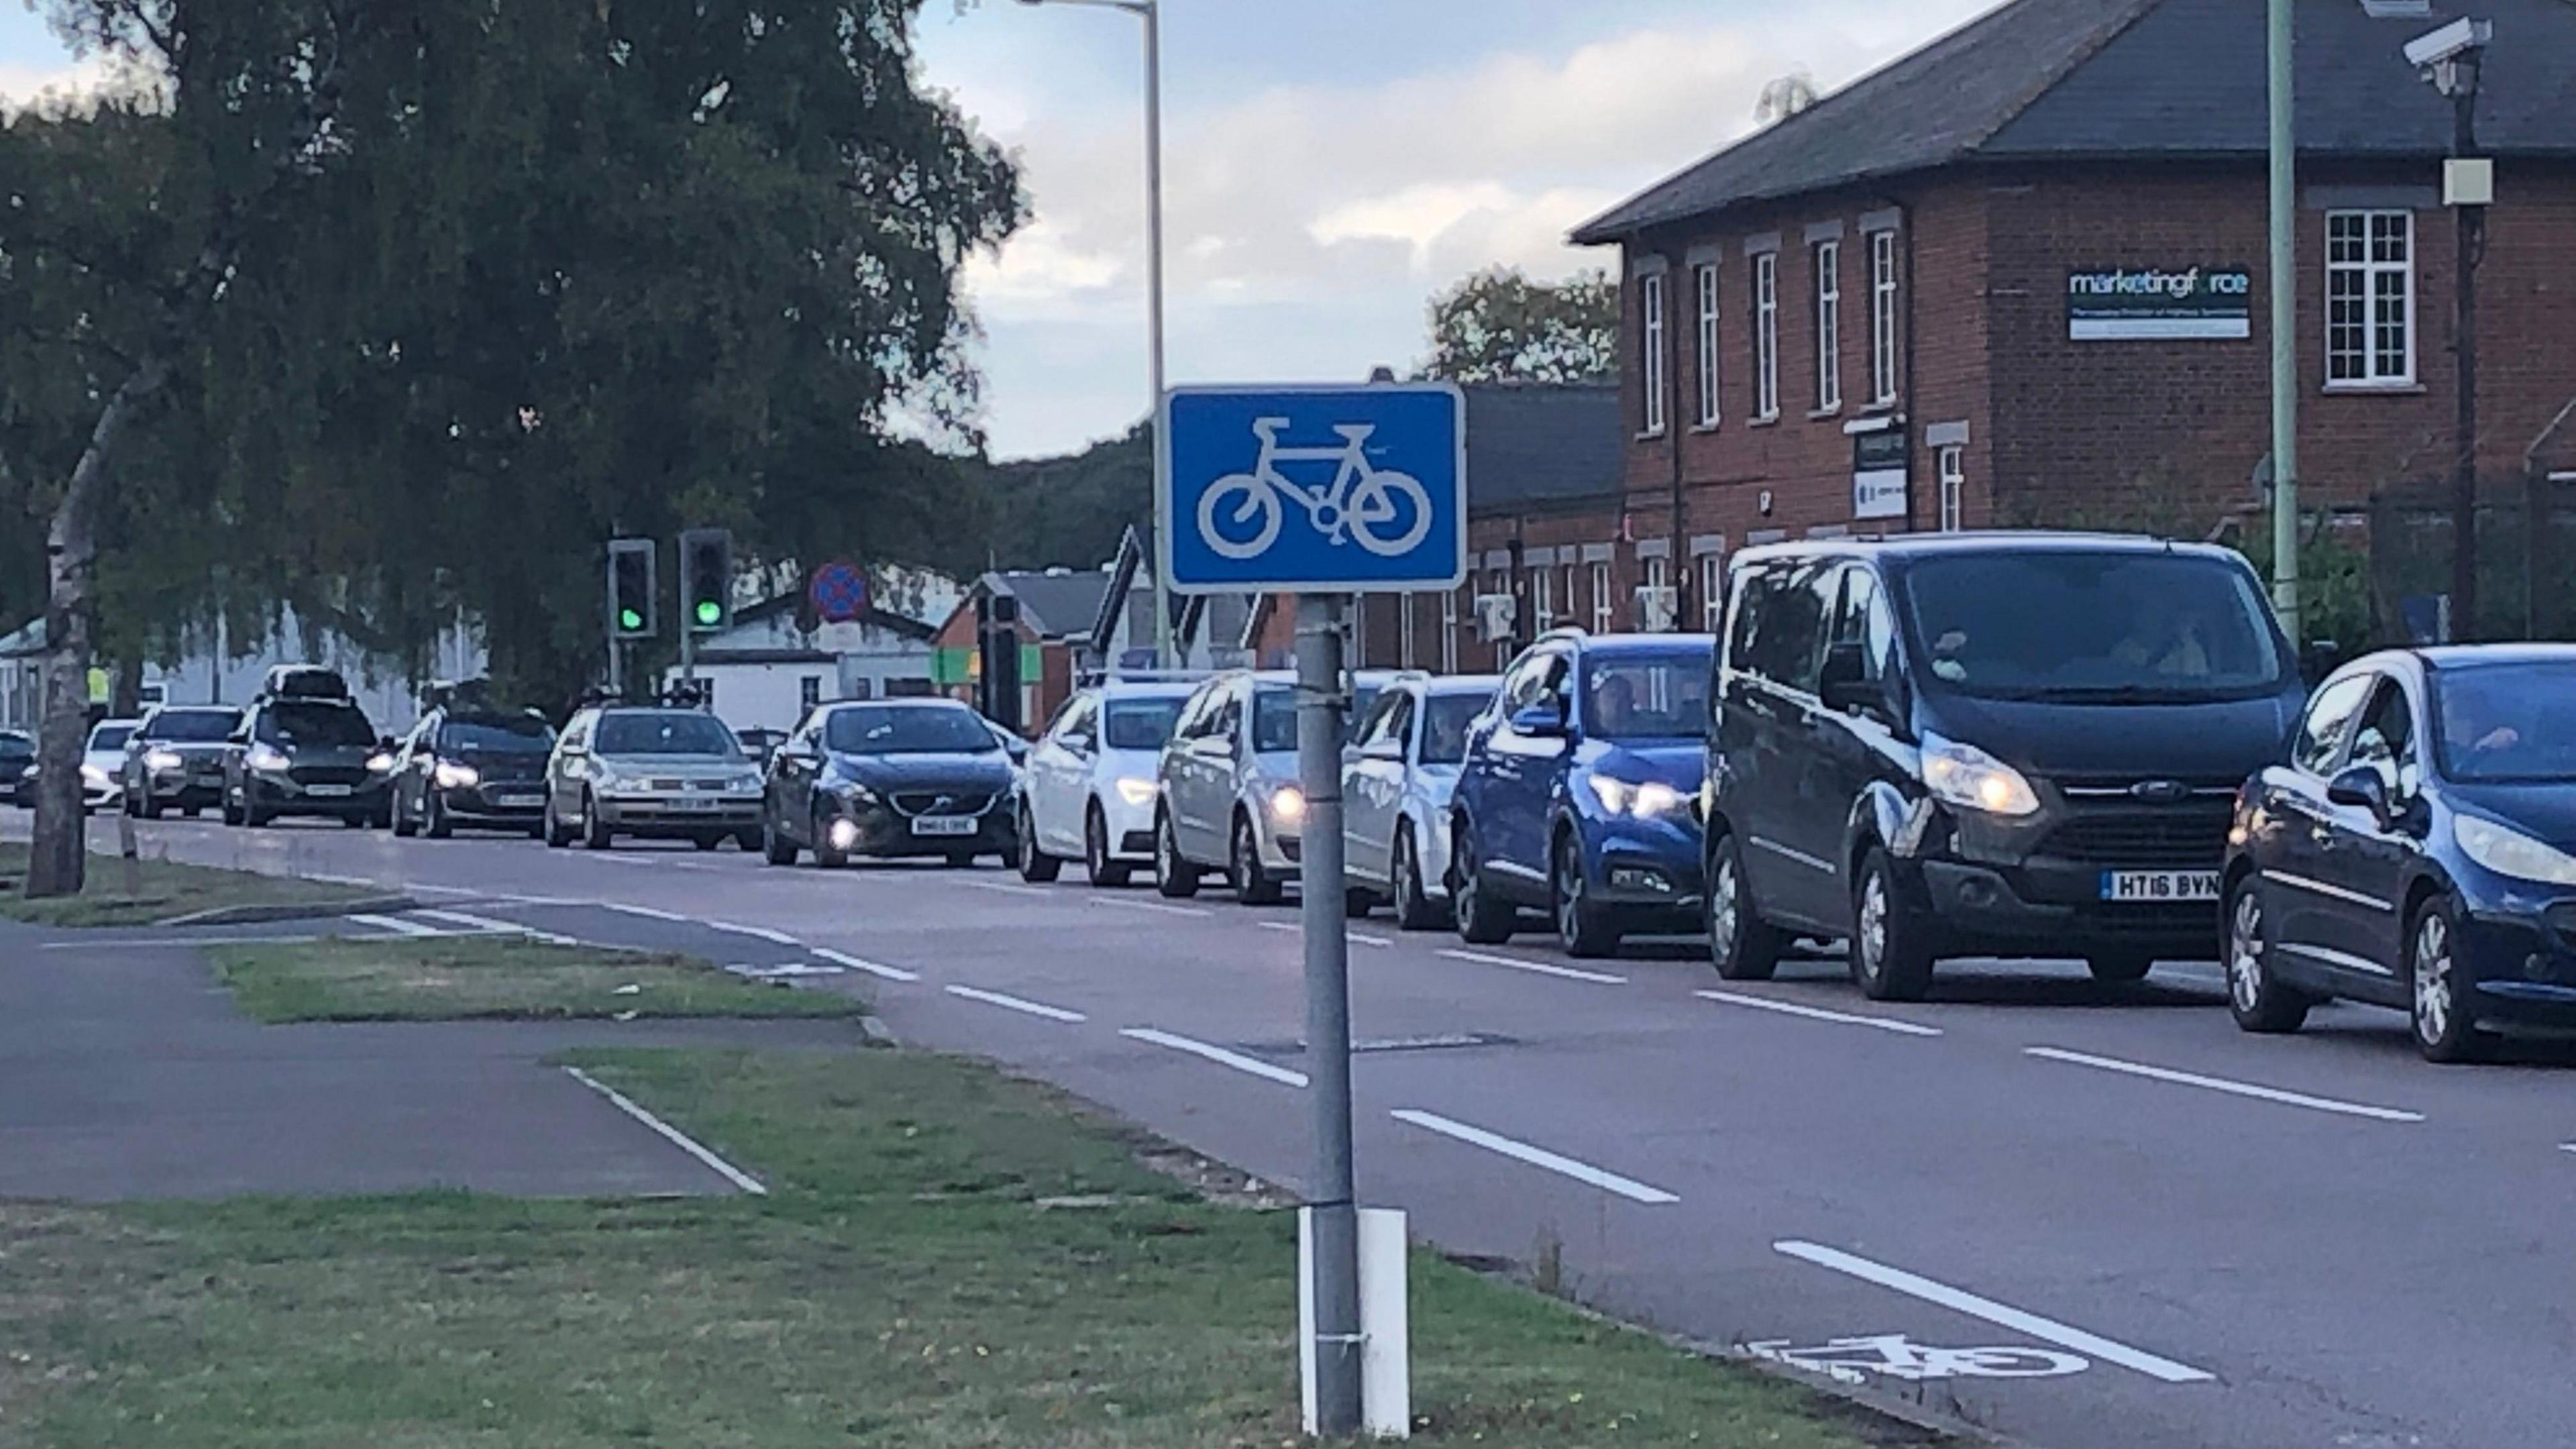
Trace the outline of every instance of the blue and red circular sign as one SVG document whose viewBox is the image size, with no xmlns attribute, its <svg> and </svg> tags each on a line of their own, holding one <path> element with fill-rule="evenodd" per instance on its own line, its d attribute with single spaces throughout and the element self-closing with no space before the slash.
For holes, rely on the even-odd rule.
<svg viewBox="0 0 2576 1449">
<path fill-rule="evenodd" d="M 826 623 L 850 623 L 864 618 L 869 610 L 869 585 L 865 573 L 856 566 L 845 562 L 836 562 L 817 568 L 809 585 L 809 596 L 818 617 Z"/>
</svg>

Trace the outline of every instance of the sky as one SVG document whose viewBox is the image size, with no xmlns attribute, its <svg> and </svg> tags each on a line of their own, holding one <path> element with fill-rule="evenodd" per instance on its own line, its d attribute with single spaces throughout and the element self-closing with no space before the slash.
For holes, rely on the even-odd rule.
<svg viewBox="0 0 2576 1449">
<path fill-rule="evenodd" d="M 1406 369 L 1426 356 L 1429 297 L 1479 268 L 1503 263 L 1550 280 L 1615 259 L 1565 245 L 1570 228 L 1748 131 L 1765 82 L 1801 70 L 1829 90 L 1991 7 L 1997 0 L 1163 0 L 1169 369 L 1174 383 L 1359 381 L 1380 364 Z M 971 354 L 983 377 L 980 424 L 999 459 L 1064 452 L 1129 429 L 1150 410 L 1145 287 L 1142 25 L 1131 15 L 1087 5 L 925 0 L 917 34 L 921 73 L 1020 160 L 1033 218 L 997 255 L 973 258 L 965 282 L 982 336 Z M 0 98 L 66 81 L 72 61 L 20 0 L 0 0 Z"/>
</svg>

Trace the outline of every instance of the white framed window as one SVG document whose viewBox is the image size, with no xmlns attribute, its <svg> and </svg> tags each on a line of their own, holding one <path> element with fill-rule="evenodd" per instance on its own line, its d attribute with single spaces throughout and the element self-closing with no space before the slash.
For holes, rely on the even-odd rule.
<svg viewBox="0 0 2576 1449">
<path fill-rule="evenodd" d="M 1755 416 L 1762 421 L 1775 420 L 1779 415 L 1778 254 L 1764 251 L 1753 258 L 1755 397 Z"/>
<path fill-rule="evenodd" d="M 1937 474 L 1939 498 L 1939 527 L 1942 532 L 1956 532 L 1964 529 L 1964 506 L 1963 499 L 1965 475 L 1964 446 L 1946 445 L 1937 450 Z"/>
<path fill-rule="evenodd" d="M 1440 626 L 1439 647 L 1440 669 L 1444 674 L 1457 672 L 1458 651 L 1459 597 L 1457 591 L 1443 591 L 1440 598 L 1439 622 Z M 1473 586 L 1471 581 L 1466 587 L 1472 594 Z"/>
<path fill-rule="evenodd" d="M 1611 565 L 1606 562 L 1596 562 L 1590 565 L 1592 613 L 1592 628 L 1595 633 L 1608 633 L 1613 629 L 1615 621 L 1611 579 Z"/>
<path fill-rule="evenodd" d="M 2327 213 L 2327 386 L 2336 387 L 2408 386 L 2415 382 L 2415 307 L 2413 265 L 2414 213 L 2395 211 L 2332 211 Z"/>
<path fill-rule="evenodd" d="M 1640 299 L 1644 356 L 1641 371 L 1643 430 L 1646 435 L 1659 435 L 1665 431 L 1665 397 L 1666 355 L 1664 277 L 1661 273 L 1650 273 L 1640 278 Z"/>
<path fill-rule="evenodd" d="M 1417 668 L 1418 647 L 1416 637 L 1417 594 L 1407 592 L 1397 595 L 1399 650 L 1399 668 L 1410 671 Z"/>
<path fill-rule="evenodd" d="M 1870 234 L 1872 381 L 1873 404 L 1886 407 L 1897 402 L 1898 378 L 1898 261 L 1896 232 L 1884 229 Z"/>
<path fill-rule="evenodd" d="M 1536 630 L 1543 633 L 1554 627 L 1556 620 L 1553 589 L 1553 569 L 1541 566 L 1530 574 L 1532 614 Z"/>
<path fill-rule="evenodd" d="M 1646 559 L 1644 563 L 1644 586 L 1650 589 L 1659 590 L 1669 588 L 1671 583 L 1669 563 L 1666 558 L 1658 556 Z"/>
<path fill-rule="evenodd" d="M 1724 555 L 1717 551 L 1698 556 L 1699 594 L 1702 622 L 1700 631 L 1713 634 L 1719 631 L 1724 609 Z"/>
<path fill-rule="evenodd" d="M 1570 563 L 1562 566 L 1560 579 L 1561 591 L 1559 603 L 1565 623 L 1570 627 L 1579 625 L 1582 616 L 1579 602 L 1577 565 Z"/>
<path fill-rule="evenodd" d="M 1695 361 L 1699 428 L 1718 427 L 1721 418 L 1719 344 L 1720 310 L 1719 267 L 1711 261 L 1696 267 L 1697 317 Z"/>
<path fill-rule="evenodd" d="M 1839 409 L 1842 403 L 1840 360 L 1840 313 L 1839 242 L 1827 241 L 1813 246 L 1817 371 L 1816 409 L 1822 413 Z"/>
</svg>

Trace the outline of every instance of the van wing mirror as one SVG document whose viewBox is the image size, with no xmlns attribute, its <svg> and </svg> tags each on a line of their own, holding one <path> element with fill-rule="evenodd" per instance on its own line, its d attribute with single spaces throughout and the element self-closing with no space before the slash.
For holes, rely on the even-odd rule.
<svg viewBox="0 0 2576 1449">
<path fill-rule="evenodd" d="M 1564 701 L 1559 698 L 1530 705 L 1515 712 L 1509 720 L 1510 727 L 1515 733 L 1532 738 L 1565 738 L 1570 734 Z"/>
<path fill-rule="evenodd" d="M 1883 683 L 1869 679 L 1863 647 L 1856 643 L 1835 644 L 1829 649 L 1820 675 L 1818 695 L 1828 709 L 1847 712 L 1865 711 L 1888 714 L 1887 692 Z"/>
</svg>

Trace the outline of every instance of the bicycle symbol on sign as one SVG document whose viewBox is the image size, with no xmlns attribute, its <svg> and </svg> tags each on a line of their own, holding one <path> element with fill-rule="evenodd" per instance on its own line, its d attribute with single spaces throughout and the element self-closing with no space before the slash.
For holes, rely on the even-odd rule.
<svg viewBox="0 0 2576 1449">
<path fill-rule="evenodd" d="M 1964 1378 L 2036 1378 L 2072 1375 L 2090 1368 L 2089 1360 L 2070 1353 L 2026 1347 L 1945 1348 L 1914 1344 L 1903 1334 L 1839 1338 L 1814 1347 L 1792 1347 L 1789 1339 L 1745 1345 L 1755 1355 L 1857 1385 L 1871 1373 L 1906 1381 Z"/>
<path fill-rule="evenodd" d="M 1332 430 L 1344 440 L 1339 447 L 1290 447 L 1279 444 L 1278 433 L 1289 426 L 1289 418 L 1256 419 L 1251 426 L 1261 446 L 1253 471 L 1222 477 L 1199 497 L 1197 526 L 1206 546 L 1223 558 L 1240 562 L 1265 553 L 1279 537 L 1284 515 L 1283 498 L 1296 502 L 1307 513 L 1314 528 L 1336 547 L 1351 541 L 1378 557 L 1396 557 L 1417 548 L 1432 527 L 1432 501 L 1421 483 L 1405 473 L 1372 467 L 1364 447 L 1377 428 L 1366 424 L 1335 425 Z M 1327 462 L 1339 465 L 1331 485 L 1308 489 L 1281 476 L 1277 464 Z M 1409 516 L 1410 524 L 1400 533 L 1390 534 L 1392 526 Z"/>
</svg>

